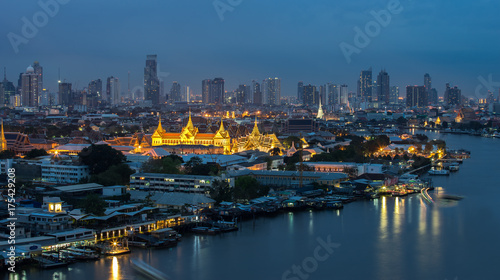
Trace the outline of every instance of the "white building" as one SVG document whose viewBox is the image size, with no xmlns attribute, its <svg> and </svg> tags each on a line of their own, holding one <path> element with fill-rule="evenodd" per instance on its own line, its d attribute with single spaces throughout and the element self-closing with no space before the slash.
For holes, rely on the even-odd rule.
<svg viewBox="0 0 500 280">
<path fill-rule="evenodd" d="M 41 174 L 43 182 L 56 183 L 79 183 L 82 179 L 89 178 L 90 174 L 89 167 L 85 165 L 75 165 L 71 162 L 65 161 L 49 161 L 41 163 Z"/>
<path fill-rule="evenodd" d="M 137 173 L 130 176 L 130 189 L 142 189 L 160 191 L 186 192 L 191 193 L 206 193 L 214 180 L 227 180 L 231 187 L 234 187 L 234 183 L 232 179 L 227 179 L 220 177 L 212 176 L 187 175 L 152 173 Z"/>
</svg>

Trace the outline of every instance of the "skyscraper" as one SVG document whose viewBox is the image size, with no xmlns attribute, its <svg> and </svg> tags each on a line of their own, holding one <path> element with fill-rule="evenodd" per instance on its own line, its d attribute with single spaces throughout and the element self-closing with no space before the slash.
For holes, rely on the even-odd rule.
<svg viewBox="0 0 500 280">
<path fill-rule="evenodd" d="M 362 101 L 371 102 L 372 100 L 372 83 L 373 85 L 372 76 L 372 69 L 371 67 L 367 70 L 362 70 L 360 74 L 359 84 L 358 82 L 359 87 L 358 92 L 359 90 L 359 97 L 360 97 Z"/>
<path fill-rule="evenodd" d="M 120 86 L 119 79 L 112 76 L 107 78 L 106 92 L 108 100 L 111 105 L 115 106 L 121 103 Z M 158 103 L 154 103 L 152 104 L 156 104 Z"/>
<path fill-rule="evenodd" d="M 159 80 L 157 74 L 157 55 L 147 55 L 146 66 L 144 69 L 144 94 L 145 100 L 151 101 L 155 105 L 160 103 L 159 94 Z"/>
<path fill-rule="evenodd" d="M 4 105 L 5 103 L 5 94 L 4 90 L 3 83 L 0 83 L 0 105 Z"/>
<path fill-rule="evenodd" d="M 225 81 L 223 78 L 216 78 L 212 80 L 212 81 L 210 89 L 210 103 L 218 104 L 222 104 L 225 103 L 225 91 L 224 87 Z"/>
<path fill-rule="evenodd" d="M 181 93 L 181 85 L 176 81 L 175 80 L 172 84 L 169 95 L 169 101 L 175 102 L 179 102 L 183 100 Z"/>
<path fill-rule="evenodd" d="M 303 99 L 303 104 L 306 105 L 313 105 L 315 104 L 314 100 L 316 89 L 316 87 L 310 84 L 303 86 L 304 93 L 303 94 L 304 101 Z"/>
<path fill-rule="evenodd" d="M 339 95 L 339 103 L 345 105 L 348 103 L 349 92 L 348 89 L 348 85 L 344 84 L 340 86 Z"/>
<path fill-rule="evenodd" d="M 205 104 L 209 104 L 210 102 L 210 96 L 211 84 L 211 80 L 209 79 L 207 79 L 202 81 L 202 102 Z"/>
<path fill-rule="evenodd" d="M 3 85 L 4 99 L 4 103 L 1 104 L 10 104 L 10 97 L 16 95 L 16 89 L 13 83 L 7 80 L 6 75 L 6 71 L 4 67 L 4 78 L 1 84 Z"/>
<path fill-rule="evenodd" d="M 297 98 L 298 102 L 304 104 L 304 86 L 302 81 L 299 81 L 298 83 Z"/>
<path fill-rule="evenodd" d="M 328 83 L 328 100 L 327 104 L 330 105 L 340 104 L 339 103 L 339 99 L 338 101 L 339 93 L 339 88 L 336 84 Z"/>
<path fill-rule="evenodd" d="M 236 102 L 239 104 L 243 104 L 247 102 L 250 98 L 251 93 L 251 89 L 250 86 L 245 85 L 243 84 L 244 85 L 239 85 L 239 86 L 235 93 L 236 93 L 235 98 L 236 96 Z"/>
<path fill-rule="evenodd" d="M 280 79 L 276 77 L 277 78 L 268 78 L 263 81 L 264 101 L 265 104 L 274 105 L 280 105 L 281 91 L 281 83 Z"/>
<path fill-rule="evenodd" d="M 41 91 L 39 87 L 39 75 L 35 74 L 33 66 L 29 66 L 26 71 L 26 73 L 22 74 L 21 79 L 21 90 L 22 106 L 29 107 L 37 107 L 38 103 L 39 95 Z"/>
<path fill-rule="evenodd" d="M 399 87 L 397 86 L 393 86 L 391 87 L 390 102 L 392 104 L 398 104 L 399 102 Z"/>
<path fill-rule="evenodd" d="M 438 104 L 438 93 L 436 89 L 435 88 L 431 88 L 429 92 L 428 97 L 429 101 L 428 99 L 429 104 Z"/>
<path fill-rule="evenodd" d="M 43 67 L 41 66 L 40 65 L 38 61 L 35 61 L 33 65 L 34 71 L 34 73 L 38 75 L 38 86 L 39 92 L 40 94 L 43 90 L 44 89 L 43 84 Z"/>
<path fill-rule="evenodd" d="M 96 107 L 103 102 L 102 89 L 103 88 L 101 79 L 97 79 L 90 82 L 88 86 L 88 106 L 91 107 Z"/>
<path fill-rule="evenodd" d="M 445 104 L 452 105 L 450 106 L 456 105 L 460 105 L 462 100 L 461 91 L 457 86 L 455 86 L 452 88 L 451 88 L 449 83 L 447 83 L 446 86 L 446 90 L 444 96 L 444 100 Z"/>
<path fill-rule="evenodd" d="M 420 108 L 428 106 L 427 93 L 425 89 L 425 86 L 407 86 L 406 89 L 406 99 L 407 107 L 410 108 L 416 107 Z"/>
<path fill-rule="evenodd" d="M 385 70 L 381 70 L 377 77 L 377 101 L 385 104 L 389 104 L 390 102 L 390 79 L 388 74 Z"/>
<path fill-rule="evenodd" d="M 426 92 L 428 96 L 428 101 L 430 105 L 432 102 L 430 97 L 430 93 L 432 88 L 431 78 L 429 74 L 427 72 L 424 76 L 424 85 Z"/>
<path fill-rule="evenodd" d="M 253 101 L 253 103 L 257 105 L 261 105 L 262 103 L 262 93 L 260 85 L 257 81 L 253 80 L 252 83 Z"/>
<path fill-rule="evenodd" d="M 319 103 L 324 104 L 322 105 L 326 104 L 326 100 L 325 102 L 326 96 L 326 85 L 320 85 L 319 88 Z"/>
<path fill-rule="evenodd" d="M 59 83 L 59 91 L 58 95 L 59 101 L 59 105 L 66 106 L 74 105 L 73 104 L 72 87 L 72 84 L 70 83 L 62 82 L 64 83 Z"/>
</svg>

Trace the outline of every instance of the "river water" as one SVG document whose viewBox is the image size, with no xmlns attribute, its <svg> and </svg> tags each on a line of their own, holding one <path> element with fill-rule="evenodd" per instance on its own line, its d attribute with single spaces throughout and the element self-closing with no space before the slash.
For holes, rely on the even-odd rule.
<svg viewBox="0 0 500 280">
<path fill-rule="evenodd" d="M 151 250 L 136 249 L 129 255 L 104 258 L 96 262 L 74 264 L 66 268 L 51 270 L 30 269 L 3 279 L 41 279 L 78 280 L 103 279 L 146 279 L 129 266 L 130 257 L 142 259 L 169 276 L 171 280 L 226 279 L 254 280 L 259 279 L 432 279 L 440 280 L 469 279 L 500 279 L 500 185 L 498 176 L 500 172 L 500 140 L 461 135 L 455 135 L 427 132 L 430 138 L 444 139 L 450 148 L 463 148 L 471 151 L 473 156 L 460 166 L 460 171 L 448 177 L 434 177 L 434 186 L 439 187 L 435 192 L 428 193 L 435 197 L 437 191 L 466 196 L 463 200 L 453 203 L 425 203 L 419 194 L 403 198 L 383 197 L 378 199 L 347 204 L 342 210 L 290 213 L 240 223 L 240 231 L 214 236 L 202 236 L 186 235 L 176 248 Z"/>
</svg>

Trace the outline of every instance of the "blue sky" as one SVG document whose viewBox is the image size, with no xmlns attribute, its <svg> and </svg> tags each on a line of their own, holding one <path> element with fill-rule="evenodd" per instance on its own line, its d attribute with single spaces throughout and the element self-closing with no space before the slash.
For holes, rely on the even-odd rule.
<svg viewBox="0 0 500 280">
<path fill-rule="evenodd" d="M 499 60 L 500 34 L 498 13 L 500 2 L 487 0 L 469 1 L 400 0 L 401 13 L 391 15 L 390 22 L 372 37 L 370 43 L 351 56 L 351 63 L 347 62 L 339 46 L 343 42 L 354 46 L 355 27 L 362 29 L 375 19 L 370 12 L 386 10 L 390 0 L 314 0 L 267 0 L 220 0 L 220 2 L 238 4 L 223 14 L 222 22 L 214 6 L 214 0 L 160 0 L 128 1 L 66 0 L 67 4 L 60 4 L 59 11 L 46 22 L 26 44 L 20 44 L 17 54 L 7 36 L 11 32 L 22 37 L 23 16 L 32 22 L 34 15 L 43 11 L 36 1 L 4 1 L 0 27 L 0 67 L 7 67 L 8 79 L 17 82 L 18 75 L 37 59 L 44 68 L 46 87 L 55 92 L 59 67 L 63 78 L 81 88 L 86 86 L 90 80 L 98 78 L 104 79 L 112 75 L 121 79 L 122 89 L 126 89 L 127 71 L 131 73 L 131 87 L 139 86 L 142 82 L 146 54 L 157 54 L 161 71 L 171 73 L 165 79 L 168 89 L 172 80 L 179 81 L 183 86 L 188 85 L 197 93 L 201 90 L 201 79 L 220 77 L 226 78 L 226 90 L 232 90 L 239 84 L 276 76 L 282 78 L 282 95 L 295 95 L 298 80 L 318 85 L 331 82 L 348 84 L 350 90 L 355 91 L 360 70 L 372 66 L 375 76 L 383 67 L 390 74 L 392 85 L 403 87 L 409 84 L 423 84 L 423 75 L 429 72 L 441 96 L 446 82 L 460 87 L 465 95 L 474 96 L 476 87 L 480 84 L 478 77 L 491 75 L 500 82 Z"/>
</svg>

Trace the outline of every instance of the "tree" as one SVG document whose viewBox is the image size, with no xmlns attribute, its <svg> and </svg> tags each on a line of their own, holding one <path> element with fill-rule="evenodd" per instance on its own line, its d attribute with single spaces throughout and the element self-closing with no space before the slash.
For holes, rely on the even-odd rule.
<svg viewBox="0 0 500 280">
<path fill-rule="evenodd" d="M 217 175 L 220 169 L 220 168 L 219 164 L 207 163 L 208 164 L 203 164 L 193 167 L 190 174 L 193 175 L 198 175 L 213 176 Z"/>
<path fill-rule="evenodd" d="M 127 164 L 123 163 L 121 164 L 112 166 L 107 170 L 99 174 L 92 176 L 91 181 L 105 186 L 120 185 L 129 185 L 130 181 L 130 175 L 135 173 Z"/>
<path fill-rule="evenodd" d="M 244 176 L 237 178 L 235 182 L 234 193 L 233 192 L 234 199 L 246 200 L 250 200 L 259 197 L 267 195 L 269 191 L 269 187 L 265 186 L 261 186 L 255 178 L 250 176 Z"/>
<path fill-rule="evenodd" d="M 272 156 L 279 156 L 281 152 L 280 148 L 276 147 L 274 148 L 269 150 L 269 154 Z"/>
<path fill-rule="evenodd" d="M 106 203 L 102 197 L 94 193 L 88 195 L 81 201 L 80 206 L 87 214 L 93 214 L 97 216 L 103 216 L 105 212 L 106 204 Z"/>
<path fill-rule="evenodd" d="M 217 179 L 212 181 L 212 184 L 209 190 L 210 197 L 216 201 L 216 204 L 219 204 L 223 201 L 232 201 L 232 197 L 233 191 L 228 182 L 224 180 L 219 180 Z"/>
<path fill-rule="evenodd" d="M 126 157 L 120 152 L 107 145 L 91 145 L 91 146 L 82 150 L 79 154 L 80 159 L 84 164 L 89 166 L 90 174 L 99 174 L 107 170 L 110 166 L 117 165 L 126 161 Z"/>
<path fill-rule="evenodd" d="M 424 153 L 428 154 L 432 152 L 433 148 L 433 145 L 428 143 L 425 145 L 424 152 Z"/>
<path fill-rule="evenodd" d="M 282 142 L 285 147 L 290 148 L 291 148 L 293 142 L 297 147 L 298 144 L 299 148 L 302 142 L 300 138 L 296 136 L 290 136 L 285 139 L 284 138 L 283 142 Z"/>
<path fill-rule="evenodd" d="M 33 149 L 31 150 L 25 154 L 25 158 L 27 159 L 31 159 L 36 158 L 42 156 L 46 156 L 48 153 L 43 149 Z"/>
<path fill-rule="evenodd" d="M 11 159 L 16 157 L 16 155 L 13 151 L 9 150 L 5 150 L 0 152 L 0 159 Z"/>
<path fill-rule="evenodd" d="M 180 174 L 180 166 L 183 162 L 181 161 L 175 157 L 168 156 L 160 159 L 154 159 L 152 158 L 147 161 L 143 164 L 142 169 L 143 172 L 152 173 L 179 174 Z"/>
</svg>

